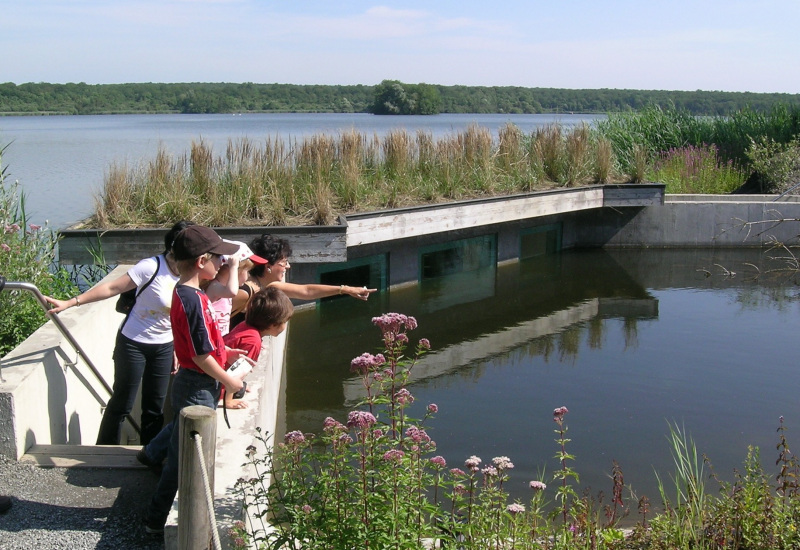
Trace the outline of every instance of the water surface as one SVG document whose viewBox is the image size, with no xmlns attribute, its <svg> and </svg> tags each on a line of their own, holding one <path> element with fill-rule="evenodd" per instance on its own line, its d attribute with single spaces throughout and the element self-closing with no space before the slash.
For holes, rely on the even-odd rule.
<svg viewBox="0 0 800 550">
<path fill-rule="evenodd" d="M 610 495 L 612 461 L 618 461 L 629 487 L 657 502 L 655 471 L 666 477 L 673 471 L 667 439 L 669 422 L 684 426 L 721 475 L 731 480 L 733 468 L 742 466 L 749 444 L 760 446 L 765 467 L 774 468 L 779 417 L 785 416 L 790 445 L 800 446 L 800 412 L 796 342 L 799 302 L 795 277 L 765 273 L 755 282 L 746 263 L 768 264 L 759 251 L 659 250 L 614 251 L 570 251 L 557 256 L 501 267 L 496 273 L 438 280 L 384 295 L 366 304 L 336 299 L 313 311 L 298 311 L 290 325 L 287 372 L 287 428 L 317 433 L 325 416 L 345 420 L 348 409 L 362 397 L 358 380 L 349 374 L 349 360 L 363 352 L 376 352 L 379 334 L 369 318 L 390 310 L 416 316 L 420 324 L 413 338 L 429 337 L 433 352 L 417 367 L 411 387 L 419 417 L 430 402 L 440 407 L 430 433 L 450 466 L 460 466 L 473 453 L 487 462 L 496 456 L 509 456 L 515 465 L 509 487 L 515 497 L 528 500 L 527 483 L 545 469 L 549 478 L 557 466 L 553 408 L 568 406 L 569 452 L 578 457 L 573 465 L 581 475 L 581 486 Z M 735 277 L 724 277 L 720 265 L 737 272 Z M 479 280 L 491 282 L 475 290 Z"/>
</svg>

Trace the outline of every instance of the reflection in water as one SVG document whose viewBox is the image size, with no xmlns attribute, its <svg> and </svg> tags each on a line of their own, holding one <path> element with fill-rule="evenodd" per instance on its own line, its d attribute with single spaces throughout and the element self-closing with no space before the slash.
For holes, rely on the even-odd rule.
<svg viewBox="0 0 800 550">
<path fill-rule="evenodd" d="M 414 368 L 410 388 L 421 410 L 429 403 L 437 403 L 440 412 L 430 426 L 439 451 L 453 467 L 474 453 L 486 461 L 495 456 L 508 455 L 516 466 L 508 487 L 514 496 L 527 501 L 527 482 L 557 467 L 551 410 L 562 405 L 571 409 L 566 419 L 582 487 L 609 492 L 612 459 L 619 463 L 627 481 L 640 495 L 656 496 L 654 472 L 668 474 L 673 470 L 666 437 L 669 420 L 684 426 L 723 477 L 742 464 L 748 443 L 761 446 L 765 467 L 773 464 L 774 431 L 782 414 L 790 428 L 800 426 L 800 408 L 794 395 L 799 376 L 794 364 L 798 287 L 745 277 L 706 276 L 704 269 L 718 265 L 742 266 L 765 261 L 757 251 L 620 250 L 616 251 L 575 251 L 501 267 L 485 274 L 476 292 L 474 275 L 438 280 L 384 294 L 366 303 L 335 299 L 314 310 L 298 311 L 290 325 L 287 362 L 287 429 L 318 432 L 326 415 L 344 420 L 349 406 L 361 399 L 360 383 L 349 374 L 349 360 L 365 351 L 375 352 L 380 334 L 369 319 L 389 310 L 416 316 L 420 326 L 411 336 L 430 339 L 433 352 Z"/>
</svg>

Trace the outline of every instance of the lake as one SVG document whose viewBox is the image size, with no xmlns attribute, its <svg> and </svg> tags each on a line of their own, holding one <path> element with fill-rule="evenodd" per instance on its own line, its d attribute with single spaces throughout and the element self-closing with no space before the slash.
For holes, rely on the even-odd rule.
<svg viewBox="0 0 800 550">
<path fill-rule="evenodd" d="M 208 115 L 116 115 L 0 117 L 0 144 L 10 144 L 3 156 L 3 164 L 8 167 L 7 180 L 19 181 L 28 198 L 26 209 L 32 222 L 42 224 L 46 219 L 53 228 L 64 228 L 92 214 L 96 197 L 102 189 L 104 175 L 113 162 L 132 166 L 154 157 L 160 145 L 173 154 L 180 155 L 189 150 L 192 142 L 202 139 L 213 146 L 217 154 L 223 153 L 229 139 L 248 138 L 258 143 L 268 138 L 292 140 L 323 133 L 331 135 L 354 129 L 368 135 L 385 135 L 393 129 L 404 128 L 410 132 L 422 129 L 438 137 L 459 132 L 474 123 L 494 132 L 510 121 L 526 133 L 555 122 L 567 126 L 596 120 L 604 115 L 507 115 L 447 114 L 428 116 L 381 116 L 365 114 L 296 114 L 278 113 L 274 114 Z"/>
<path fill-rule="evenodd" d="M 297 311 L 290 324 L 287 349 L 287 429 L 318 433 L 326 415 L 344 422 L 347 411 L 363 397 L 360 381 L 349 372 L 350 360 L 364 352 L 376 353 L 380 333 L 369 319 L 389 310 L 415 316 L 420 324 L 410 341 L 425 337 L 431 340 L 432 350 L 417 367 L 409 389 L 416 399 L 410 416 L 422 417 L 429 402 L 440 407 L 430 431 L 449 467 L 461 467 L 468 456 L 477 454 L 485 463 L 497 456 L 508 456 L 516 466 L 505 488 L 525 502 L 531 498 L 526 484 L 544 470 L 549 478 L 558 466 L 552 411 L 566 405 L 569 443 L 566 450 L 574 455 L 582 487 L 610 494 L 612 460 L 619 462 L 627 485 L 658 506 L 655 471 L 667 480 L 674 471 L 667 438 L 669 422 L 685 428 L 722 477 L 731 481 L 734 467 L 741 469 L 750 444 L 760 447 L 765 468 L 775 469 L 778 419 L 784 415 L 790 448 L 800 446 L 800 400 L 796 397 L 800 380 L 796 344 L 800 290 L 795 280 L 784 275 L 752 281 L 750 264 L 767 266 L 766 256 L 758 250 L 577 250 L 500 267 L 482 279 L 495 281 L 487 293 L 475 294 L 468 278 L 446 277 L 377 296 L 366 304 L 341 298 L 322 303 L 316 310 Z M 721 265 L 738 274 L 725 278 Z M 716 483 L 709 482 L 709 492 L 716 493 Z"/>
</svg>

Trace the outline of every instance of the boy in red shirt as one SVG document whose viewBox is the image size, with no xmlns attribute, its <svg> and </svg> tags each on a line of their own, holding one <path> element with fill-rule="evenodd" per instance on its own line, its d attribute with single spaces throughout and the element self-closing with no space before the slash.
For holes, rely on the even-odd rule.
<svg viewBox="0 0 800 550">
<path fill-rule="evenodd" d="M 244 353 L 240 350 L 226 350 L 221 334 L 207 296 L 200 288 L 200 281 L 214 279 L 222 263 L 221 255 L 232 255 L 238 251 L 237 245 L 223 241 L 216 232 L 207 227 L 196 225 L 185 228 L 176 237 L 172 248 L 180 273 L 180 278 L 173 292 L 170 314 L 175 352 L 179 365 L 179 370 L 173 381 L 171 400 L 174 416 L 167 460 L 155 493 L 150 503 L 145 520 L 147 533 L 161 534 L 178 488 L 179 419 L 181 409 L 191 405 L 200 405 L 215 409 L 219 398 L 221 386 L 234 393 L 243 387 L 241 376 L 229 375 L 225 369 Z"/>
<path fill-rule="evenodd" d="M 254 294 L 248 303 L 245 314 L 245 321 L 239 324 L 223 338 L 226 346 L 244 351 L 250 360 L 257 361 L 261 351 L 263 336 L 277 336 L 284 331 L 289 320 L 293 313 L 293 306 L 291 301 L 285 293 L 274 287 L 267 287 Z M 248 403 L 234 398 L 225 390 L 224 395 L 226 409 L 233 409 L 246 408 Z"/>
</svg>

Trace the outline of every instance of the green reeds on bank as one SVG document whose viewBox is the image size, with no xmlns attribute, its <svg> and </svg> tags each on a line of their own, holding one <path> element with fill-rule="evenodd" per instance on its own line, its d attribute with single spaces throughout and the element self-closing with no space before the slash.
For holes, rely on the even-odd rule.
<svg viewBox="0 0 800 550">
<path fill-rule="evenodd" d="M 332 224 L 340 214 L 570 186 L 620 181 L 608 140 L 597 139 L 585 124 L 569 129 L 554 124 L 527 135 L 510 123 L 494 134 L 479 125 L 437 139 L 425 131 L 394 130 L 382 137 L 350 131 L 334 135 L 322 134 L 288 142 L 275 137 L 259 142 L 246 138 L 228 141 L 223 152 L 217 154 L 212 145 L 202 140 L 193 143 L 189 152 L 175 157 L 160 147 L 153 159 L 137 165 L 113 164 L 106 173 L 104 189 L 97 199 L 92 225 L 102 227 L 165 225 L 176 219 L 190 219 L 213 226 L 246 225 Z"/>
<path fill-rule="evenodd" d="M 715 145 L 722 162 L 731 161 L 740 167 L 748 164 L 747 153 L 753 143 L 765 140 L 785 145 L 800 134 L 800 106 L 779 104 L 764 112 L 745 109 L 724 117 L 696 117 L 685 111 L 672 108 L 663 109 L 656 106 L 647 107 L 639 111 L 610 114 L 607 119 L 598 121 L 595 127 L 597 133 L 610 141 L 619 161 L 619 169 L 633 181 L 637 181 L 639 176 L 644 174 L 643 166 L 654 162 L 661 153 L 690 146 L 699 147 Z"/>
</svg>

